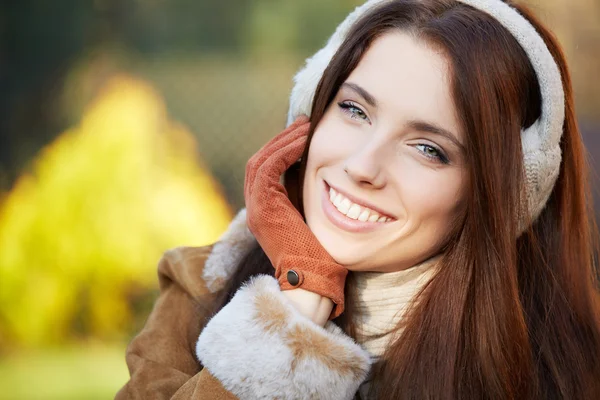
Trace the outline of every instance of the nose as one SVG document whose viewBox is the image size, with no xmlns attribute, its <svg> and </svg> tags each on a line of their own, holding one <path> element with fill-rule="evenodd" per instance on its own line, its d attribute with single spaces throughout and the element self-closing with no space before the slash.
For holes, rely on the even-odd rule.
<svg viewBox="0 0 600 400">
<path fill-rule="evenodd" d="M 349 177 L 358 185 L 364 187 L 370 187 L 376 189 L 384 187 L 386 183 L 385 175 L 382 166 L 382 154 L 379 154 L 378 148 L 372 145 L 368 145 L 358 150 L 347 159 L 344 165 L 344 170 Z"/>
</svg>

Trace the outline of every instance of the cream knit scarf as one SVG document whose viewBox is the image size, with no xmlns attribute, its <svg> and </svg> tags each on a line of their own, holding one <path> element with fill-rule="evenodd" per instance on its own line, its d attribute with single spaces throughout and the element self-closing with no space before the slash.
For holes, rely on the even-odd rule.
<svg viewBox="0 0 600 400">
<path fill-rule="evenodd" d="M 439 260 L 439 256 L 407 269 L 393 272 L 354 272 L 356 282 L 357 298 L 355 320 L 357 331 L 357 341 L 376 359 L 380 357 L 388 346 L 402 331 L 390 334 L 390 330 L 396 327 L 410 305 L 411 301 L 421 288 L 430 280 L 434 273 Z M 371 335 L 384 335 L 378 338 L 367 338 Z"/>
</svg>

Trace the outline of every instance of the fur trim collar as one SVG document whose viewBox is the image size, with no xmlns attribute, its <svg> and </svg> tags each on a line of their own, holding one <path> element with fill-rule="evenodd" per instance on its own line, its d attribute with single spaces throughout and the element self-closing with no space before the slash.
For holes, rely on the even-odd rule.
<svg viewBox="0 0 600 400">
<path fill-rule="evenodd" d="M 214 245 L 210 254 L 206 260 L 203 272 L 203 278 L 208 289 L 213 293 L 220 290 L 233 273 L 236 267 L 242 259 L 256 243 L 256 239 L 247 227 L 246 220 L 246 209 L 244 208 L 239 211 L 220 238 Z"/>
</svg>

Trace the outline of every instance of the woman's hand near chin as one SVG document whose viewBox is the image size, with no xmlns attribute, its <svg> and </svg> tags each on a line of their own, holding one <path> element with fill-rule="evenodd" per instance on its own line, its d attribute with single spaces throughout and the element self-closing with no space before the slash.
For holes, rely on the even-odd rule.
<svg viewBox="0 0 600 400">
<path fill-rule="evenodd" d="M 340 315 L 344 308 L 344 288 L 348 270 L 334 260 L 330 254 L 326 251 L 307 225 L 302 216 L 289 199 L 287 191 L 280 181 L 281 176 L 301 157 L 306 147 L 310 126 L 309 117 L 301 116 L 291 125 L 272 139 L 255 154 L 251 157 L 246 166 L 244 192 L 247 226 L 253 234 L 275 269 L 275 277 L 278 281 L 283 292 L 294 291 L 286 295 L 300 312 L 319 324 L 324 325 L 327 319 L 332 319 Z M 330 313 L 322 319 L 328 309 Z"/>
<path fill-rule="evenodd" d="M 281 291 L 291 302 L 299 312 L 320 326 L 324 326 L 327 322 L 332 311 L 334 303 L 328 298 L 307 290 L 299 288 L 295 289 Z"/>
</svg>

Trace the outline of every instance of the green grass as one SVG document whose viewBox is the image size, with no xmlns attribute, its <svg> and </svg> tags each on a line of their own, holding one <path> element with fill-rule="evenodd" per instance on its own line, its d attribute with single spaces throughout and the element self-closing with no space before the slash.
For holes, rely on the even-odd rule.
<svg viewBox="0 0 600 400">
<path fill-rule="evenodd" d="M 121 345 L 105 346 L 96 345 L 85 347 L 74 347 L 46 350 L 40 350 L 17 354 L 0 359 L 0 399 L 5 400 L 88 400 L 113 399 L 117 391 L 128 380 L 128 374 L 124 359 L 125 347 Z"/>
</svg>

